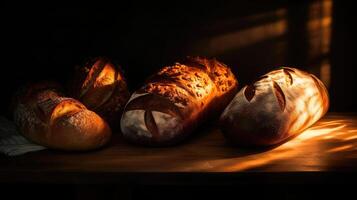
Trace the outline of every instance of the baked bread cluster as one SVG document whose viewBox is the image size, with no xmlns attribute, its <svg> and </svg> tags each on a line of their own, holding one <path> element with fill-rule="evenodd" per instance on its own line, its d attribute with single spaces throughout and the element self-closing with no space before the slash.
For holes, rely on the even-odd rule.
<svg viewBox="0 0 357 200">
<path fill-rule="evenodd" d="M 29 85 L 21 89 L 15 96 L 14 119 L 22 134 L 30 140 L 41 145 L 51 148 L 65 150 L 87 150 L 94 149 L 104 146 L 111 138 L 111 127 L 120 131 L 124 138 L 131 142 L 148 146 L 165 146 L 177 144 L 192 134 L 197 127 L 209 120 L 220 116 L 219 125 L 224 135 L 231 143 L 244 146 L 266 146 L 278 144 L 300 133 L 318 120 L 327 112 L 329 105 L 328 91 L 321 81 L 313 75 L 295 68 L 283 67 L 266 74 L 253 83 L 244 87 L 238 93 L 238 82 L 230 68 L 217 60 L 198 57 L 188 57 L 172 65 L 163 67 L 156 73 L 147 79 L 144 85 L 130 96 L 129 91 L 120 66 L 105 58 L 99 57 L 90 60 L 83 65 L 77 67 L 68 87 L 68 93 L 64 93 L 58 84 L 47 82 Z"/>
<path fill-rule="evenodd" d="M 30 84 L 19 90 L 15 96 L 14 117 L 15 121 L 23 135 L 30 140 L 41 145 L 54 149 L 69 150 L 89 150 L 101 147 L 107 143 L 111 136 L 111 127 L 115 129 L 115 124 L 119 124 L 122 110 L 130 95 L 122 72 L 119 66 L 115 64 L 107 58 L 100 57 L 88 60 L 84 65 L 77 66 L 73 77 L 69 82 L 68 92 L 64 93 L 60 86 L 55 83 L 45 82 Z"/>
</svg>

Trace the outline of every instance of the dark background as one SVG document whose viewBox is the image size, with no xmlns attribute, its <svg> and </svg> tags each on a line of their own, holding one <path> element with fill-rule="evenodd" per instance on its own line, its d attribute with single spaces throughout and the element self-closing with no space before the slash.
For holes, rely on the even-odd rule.
<svg viewBox="0 0 357 200">
<path fill-rule="evenodd" d="M 229 0 L 227 1 L 206 2 L 182 1 L 176 3 L 169 1 L 157 3 L 151 2 L 121 2 L 115 5 L 86 4 L 79 6 L 58 5 L 52 6 L 20 4 L 2 8 L 1 16 L 2 26 L 2 53 L 0 86 L 1 96 L 1 115 L 10 116 L 9 107 L 11 96 L 16 88 L 29 81 L 56 80 L 64 84 L 68 79 L 74 66 L 81 63 L 85 58 L 95 56 L 108 56 L 121 64 L 132 91 L 139 87 L 148 76 L 163 66 L 188 55 L 197 55 L 214 57 L 230 66 L 240 82 L 240 87 L 272 69 L 279 66 L 295 66 L 315 74 L 328 86 L 331 101 L 330 112 L 356 112 L 357 108 L 355 96 L 357 83 L 355 55 L 355 4 L 344 1 L 305 1 L 251 0 L 247 1 Z M 171 197 L 181 198 L 193 197 L 218 198 L 225 194 L 250 197 L 257 200 L 266 197 L 282 199 L 319 198 L 348 196 L 352 191 L 343 184 L 320 187 L 323 189 L 315 190 L 316 186 L 292 185 L 274 186 L 249 185 L 224 187 L 197 188 L 159 187 L 139 187 L 134 195 L 137 199 L 150 198 L 165 199 Z M 37 195 L 38 188 L 43 188 L 50 193 L 60 193 L 55 197 L 75 198 L 77 186 L 57 185 L 58 190 L 51 186 L 35 185 L 7 185 L 2 192 L 12 195 L 11 189 L 20 188 L 25 193 L 14 193 L 19 197 L 36 196 L 47 200 L 47 192 Z M 242 192 L 234 193 L 240 187 Z M 263 188 L 263 193 L 259 193 L 259 189 Z M 278 188 L 278 195 L 274 190 Z"/>
<path fill-rule="evenodd" d="M 139 87 L 148 76 L 163 66 L 174 62 L 187 55 L 197 55 L 214 57 L 230 66 L 236 75 L 241 87 L 277 66 L 295 66 L 313 73 L 322 79 L 329 88 L 331 103 L 330 111 L 347 112 L 357 111 L 354 95 L 357 83 L 355 69 L 354 42 L 355 38 L 352 31 L 354 27 L 353 10 L 354 5 L 344 2 L 328 0 L 324 1 L 264 1 L 260 0 L 236 1 L 197 2 L 181 1 L 177 3 L 169 1 L 159 2 L 121 2 L 115 5 L 86 4 L 79 6 L 69 6 L 17 5 L 4 9 L 3 16 L 3 49 L 6 53 L 1 66 L 3 76 L 0 80 L 1 102 L 1 112 L 9 115 L 8 108 L 13 91 L 26 82 L 48 79 L 53 79 L 65 84 L 75 65 L 82 63 L 85 58 L 93 56 L 108 56 L 121 64 L 132 91 Z"/>
</svg>

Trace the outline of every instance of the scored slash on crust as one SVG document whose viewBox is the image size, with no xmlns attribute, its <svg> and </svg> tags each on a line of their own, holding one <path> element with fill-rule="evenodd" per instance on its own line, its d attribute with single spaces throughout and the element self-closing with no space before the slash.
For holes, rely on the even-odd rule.
<svg viewBox="0 0 357 200">
<path fill-rule="evenodd" d="M 172 102 L 165 98 L 158 95 L 152 94 L 146 94 L 148 95 L 141 96 L 136 98 L 129 102 L 125 109 L 126 111 L 135 110 L 144 110 L 144 118 L 145 124 L 149 132 L 155 136 L 159 135 L 159 131 L 155 120 L 152 113 L 154 111 L 156 111 L 164 113 L 174 117 L 179 117 L 182 121 L 183 117 L 180 111 L 179 110 Z"/>
<path fill-rule="evenodd" d="M 255 94 L 255 88 L 254 84 L 250 84 L 252 85 L 248 85 L 245 89 L 244 94 L 246 98 L 249 102 L 251 101 Z"/>
<path fill-rule="evenodd" d="M 159 133 L 159 131 L 155 120 L 152 113 L 152 110 L 146 110 L 144 114 L 144 116 L 145 124 L 150 133 L 152 133 L 154 135 L 158 135 Z"/>
<path fill-rule="evenodd" d="M 273 85 L 274 93 L 278 103 L 281 110 L 282 111 L 284 111 L 286 106 L 286 98 L 284 93 L 280 86 L 277 82 L 273 80 Z M 294 81 L 293 80 L 292 73 L 294 73 L 296 72 L 292 69 L 287 67 L 283 67 L 282 70 L 283 73 L 285 78 L 285 83 L 289 86 L 291 86 L 292 85 Z"/>
<path fill-rule="evenodd" d="M 291 74 L 291 72 L 295 72 L 294 71 L 288 68 L 283 68 L 283 71 L 286 76 L 285 75 L 285 80 L 288 85 L 292 85 L 293 83 L 293 78 Z"/>
<path fill-rule="evenodd" d="M 81 99 L 93 85 L 97 78 L 100 74 L 104 68 L 107 63 L 107 60 L 104 60 L 100 59 L 94 62 L 93 67 L 90 65 L 91 67 L 86 77 L 85 77 L 83 85 L 81 87 L 81 92 L 79 95 L 79 99 Z"/>
<path fill-rule="evenodd" d="M 274 93 L 276 97 L 281 110 L 282 111 L 284 111 L 286 103 L 286 101 L 284 93 L 281 88 L 277 82 L 273 81 L 273 83 Z"/>
</svg>

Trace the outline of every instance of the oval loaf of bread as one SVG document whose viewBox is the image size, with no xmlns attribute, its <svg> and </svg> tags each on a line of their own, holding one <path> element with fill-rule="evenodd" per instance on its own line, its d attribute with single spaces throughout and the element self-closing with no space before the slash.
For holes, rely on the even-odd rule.
<svg viewBox="0 0 357 200">
<path fill-rule="evenodd" d="M 16 98 L 14 114 L 15 122 L 24 136 L 35 143 L 51 148 L 65 150 L 88 150 L 97 148 L 102 146 L 109 141 L 111 134 L 111 130 L 105 121 L 95 113 L 87 109 L 83 104 L 76 100 L 71 98 L 62 97 L 56 85 L 47 83 L 42 83 L 29 86 L 20 91 Z"/>
<path fill-rule="evenodd" d="M 245 146 L 266 146 L 280 143 L 301 132 L 313 124 L 318 120 L 327 112 L 329 104 L 328 92 L 322 82 L 313 75 L 294 68 L 285 67 L 273 71 L 263 76 L 256 82 L 241 89 L 224 111 L 220 118 L 220 124 L 223 132 L 230 142 Z"/>
<path fill-rule="evenodd" d="M 133 142 L 146 145 L 157 146 L 169 145 L 177 143 L 187 136 L 200 124 L 207 118 L 220 113 L 232 98 L 237 89 L 237 82 L 232 72 L 228 67 L 214 59 L 208 59 L 196 57 L 194 58 L 189 57 L 181 63 L 177 63 L 172 66 L 168 66 L 163 68 L 156 74 L 150 78 L 144 86 L 132 95 L 126 106 L 121 119 L 121 129 L 124 137 Z"/>
</svg>

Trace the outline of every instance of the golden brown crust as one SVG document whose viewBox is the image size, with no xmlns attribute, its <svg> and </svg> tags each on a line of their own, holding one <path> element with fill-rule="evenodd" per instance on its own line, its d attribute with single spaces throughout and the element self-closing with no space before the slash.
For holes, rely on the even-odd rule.
<svg viewBox="0 0 357 200">
<path fill-rule="evenodd" d="M 190 65 L 195 66 L 195 63 L 197 63 L 201 66 L 205 66 L 204 68 L 206 72 L 210 77 L 215 84 L 217 88 L 220 93 L 225 93 L 225 92 L 230 90 L 235 87 L 236 87 L 236 81 L 234 76 L 229 67 L 228 67 L 224 64 L 220 62 L 215 59 L 208 59 L 197 57 L 187 57 L 189 58 L 185 61 L 192 64 Z"/>
<path fill-rule="evenodd" d="M 51 85 L 43 84 L 42 84 L 41 88 L 36 85 L 23 90 L 22 95 L 19 96 L 14 113 L 14 119 L 22 134 L 30 140 L 41 145 L 51 148 L 66 150 L 85 150 L 94 149 L 102 146 L 110 139 L 111 131 L 105 121 L 96 114 L 86 109 L 86 107 L 77 100 L 60 96 L 55 89 L 51 89 Z"/>
<path fill-rule="evenodd" d="M 127 104 L 121 121 L 122 131 L 125 137 L 134 142 L 149 145 L 157 146 L 175 144 L 187 136 L 205 119 L 220 112 L 233 96 L 237 88 L 237 82 L 233 74 L 228 67 L 215 60 L 196 57 L 194 58 L 189 57 L 180 63 L 162 68 L 157 74 L 148 79 L 147 83 L 141 89 L 134 93 Z"/>
<path fill-rule="evenodd" d="M 69 112 L 62 116 L 57 118 L 53 123 L 51 127 L 52 137 L 50 137 L 47 144 L 53 148 L 67 150 L 89 150 L 98 148 L 103 146 L 109 141 L 111 134 L 110 128 L 103 119 L 93 112 L 87 109 L 76 112 Z"/>
</svg>

